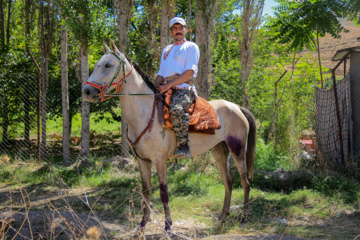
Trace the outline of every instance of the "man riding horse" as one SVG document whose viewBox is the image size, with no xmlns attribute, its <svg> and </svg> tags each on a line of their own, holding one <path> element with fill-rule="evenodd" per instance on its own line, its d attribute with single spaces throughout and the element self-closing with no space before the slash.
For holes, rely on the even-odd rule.
<svg viewBox="0 0 360 240">
<path fill-rule="evenodd" d="M 174 44 L 166 46 L 162 53 L 160 67 L 157 76 L 155 85 L 161 93 L 164 93 L 170 89 L 173 89 L 173 93 L 171 97 L 169 108 L 170 119 L 176 136 L 177 146 L 174 152 L 174 158 L 192 158 L 188 145 L 189 139 L 188 135 L 189 115 L 186 111 L 196 97 L 196 90 L 194 84 L 194 80 L 197 75 L 200 52 L 198 46 L 194 43 L 186 40 L 185 35 L 187 32 L 186 23 L 184 19 L 179 17 L 175 17 L 169 22 L 170 32 L 174 39 Z"/>
<path fill-rule="evenodd" d="M 225 190 L 224 203 L 219 218 L 223 223 L 229 214 L 234 177 L 230 168 L 232 164 L 227 160 L 229 153 L 231 153 L 241 178 L 241 183 L 244 193 L 242 223 L 248 219 L 250 182 L 254 169 L 256 138 L 256 122 L 254 116 L 246 109 L 242 108 L 238 105 L 225 100 L 215 100 L 208 102 L 216 112 L 221 128 L 215 129 L 213 134 L 189 133 L 189 139 L 181 134 L 188 129 L 187 123 L 180 128 L 180 136 L 165 128 L 155 113 L 156 109 L 155 86 L 142 72 L 136 64 L 132 65 L 117 48 L 111 40 L 111 49 L 103 42 L 104 54 L 95 65 L 94 70 L 82 90 L 83 100 L 95 103 L 99 101 L 105 101 L 107 96 L 111 96 L 114 90 L 119 97 L 122 110 L 122 115 L 128 124 L 127 138 L 139 157 L 137 161 L 142 181 L 143 207 L 143 217 L 136 229 L 144 232 L 146 224 L 150 221 L 151 209 L 150 201 L 152 177 L 152 166 L 155 166 L 159 181 L 160 195 L 165 214 L 165 232 L 171 231 L 172 221 L 169 204 L 167 165 L 168 159 L 174 159 L 173 149 L 176 149 L 177 156 L 191 156 L 187 143 L 191 146 L 191 151 L 194 156 L 210 150 L 222 177 Z M 184 113 L 194 95 L 194 89 L 189 80 L 196 75 L 199 56 L 199 48 L 194 44 L 185 40 L 186 27 L 183 19 L 175 18 L 170 21 L 170 32 L 174 38 L 176 43 L 183 43 L 166 47 L 162 55 L 162 60 L 156 83 L 160 92 L 175 88 L 175 94 L 172 98 L 173 107 L 179 106 Z M 177 125 L 176 119 L 183 119 L 178 113 L 171 124 Z M 173 78 L 171 82 L 169 77 Z"/>
</svg>

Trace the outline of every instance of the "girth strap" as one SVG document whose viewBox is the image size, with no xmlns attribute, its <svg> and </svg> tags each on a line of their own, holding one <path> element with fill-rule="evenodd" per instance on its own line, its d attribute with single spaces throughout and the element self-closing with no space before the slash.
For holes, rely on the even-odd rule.
<svg viewBox="0 0 360 240">
<path fill-rule="evenodd" d="M 129 142 L 132 147 L 133 147 L 138 143 L 141 138 L 146 132 L 148 129 L 150 133 L 151 131 L 154 120 L 156 105 L 157 101 L 156 97 L 154 100 L 152 112 L 150 121 L 149 122 L 145 129 L 144 129 L 138 137 L 134 142 L 131 141 L 128 135 L 128 129 L 127 132 L 127 137 Z"/>
</svg>

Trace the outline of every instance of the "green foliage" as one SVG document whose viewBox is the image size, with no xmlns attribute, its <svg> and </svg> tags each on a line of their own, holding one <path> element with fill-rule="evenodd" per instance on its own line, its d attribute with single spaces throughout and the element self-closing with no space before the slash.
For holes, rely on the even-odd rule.
<svg viewBox="0 0 360 240">
<path fill-rule="evenodd" d="M 360 206 L 360 183 L 353 180 L 346 179 L 342 177 L 336 176 L 328 176 L 326 177 L 314 177 L 311 187 L 315 190 L 329 197 L 333 197 L 343 201 L 346 203 L 355 204 Z"/>
<path fill-rule="evenodd" d="M 275 13 L 275 18 L 270 21 L 269 27 L 277 30 L 275 34 L 271 39 L 276 40 L 281 44 L 288 44 L 289 48 L 299 52 L 305 47 L 312 49 L 312 45 L 315 40 L 317 33 L 321 38 L 327 33 L 331 34 L 332 37 L 336 38 L 340 38 L 340 32 L 349 32 L 339 22 L 338 18 L 342 17 L 343 13 L 347 11 L 348 7 L 345 1 L 333 0 L 317 0 L 291 1 L 279 0 L 280 5 Z"/>
<path fill-rule="evenodd" d="M 287 153 L 282 152 L 275 148 L 273 143 L 271 142 L 267 144 L 260 138 L 258 138 L 257 141 L 256 146 L 255 169 L 260 170 L 269 171 L 273 171 L 279 168 L 284 168 L 285 170 L 289 170 L 293 169 L 293 162 L 292 164 L 290 159 L 291 159 L 289 154 Z"/>
<path fill-rule="evenodd" d="M 0 104 L 0 120 L 2 124 L 9 123 L 9 129 L 8 136 L 10 139 L 16 136 L 18 128 L 23 121 L 24 115 L 25 102 L 23 100 L 23 96 L 27 91 L 31 101 L 27 106 L 31 115 L 32 119 L 36 110 L 35 94 L 28 91 L 38 84 L 35 78 L 35 73 L 31 67 L 32 63 L 29 56 L 25 53 L 9 47 L 4 49 L 0 56 L 0 63 L 3 65 L 0 68 L 0 86 L 1 84 L 0 93 L 1 97 Z"/>
<path fill-rule="evenodd" d="M 202 172 L 196 173 L 193 172 L 188 170 L 174 172 L 169 178 L 168 182 L 172 188 L 171 188 L 175 195 L 185 196 L 190 195 L 202 195 L 208 193 L 208 186 L 212 185 L 216 185 L 219 183 L 213 177 L 206 174 Z"/>
</svg>

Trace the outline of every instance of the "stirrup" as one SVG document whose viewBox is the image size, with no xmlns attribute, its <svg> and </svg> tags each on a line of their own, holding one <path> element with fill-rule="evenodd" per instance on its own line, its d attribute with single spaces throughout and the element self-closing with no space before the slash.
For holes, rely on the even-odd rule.
<svg viewBox="0 0 360 240">
<path fill-rule="evenodd" d="M 188 144 L 184 144 L 186 145 L 181 145 L 177 147 L 176 148 L 174 152 L 174 157 L 177 158 L 181 158 L 179 159 L 186 158 L 191 158 L 193 157 L 190 152 Z"/>
</svg>

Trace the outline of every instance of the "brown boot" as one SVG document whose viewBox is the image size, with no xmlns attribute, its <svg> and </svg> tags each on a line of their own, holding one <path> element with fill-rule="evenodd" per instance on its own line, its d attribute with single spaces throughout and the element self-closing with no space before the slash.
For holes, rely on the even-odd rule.
<svg viewBox="0 0 360 240">
<path fill-rule="evenodd" d="M 184 144 L 186 145 L 181 145 L 177 147 L 176 148 L 174 152 L 174 157 L 177 158 L 192 158 L 192 156 L 190 152 L 188 144 Z"/>
</svg>

